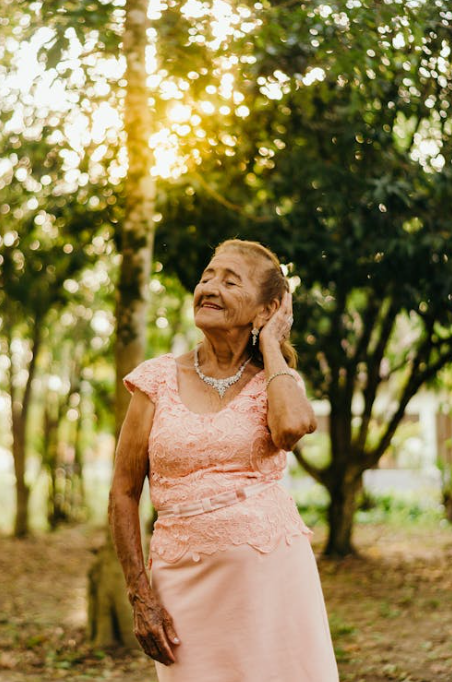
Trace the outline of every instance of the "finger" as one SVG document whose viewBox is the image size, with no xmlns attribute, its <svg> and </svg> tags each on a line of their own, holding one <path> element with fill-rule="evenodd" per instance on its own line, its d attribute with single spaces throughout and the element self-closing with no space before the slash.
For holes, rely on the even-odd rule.
<svg viewBox="0 0 452 682">
<path fill-rule="evenodd" d="M 158 648 L 160 653 L 166 660 L 166 665 L 170 662 L 175 662 L 176 660 L 174 655 L 168 642 L 166 638 L 166 634 L 163 632 L 156 636 L 155 643 Z"/>
<path fill-rule="evenodd" d="M 281 307 L 283 310 L 284 322 L 290 327 L 293 319 L 292 300 L 292 295 L 288 292 L 286 292 L 283 303 Z"/>
<path fill-rule="evenodd" d="M 176 661 L 170 660 L 164 653 L 163 655 L 157 647 L 151 657 L 154 661 L 158 661 L 166 666 L 169 666 Z"/>
<path fill-rule="evenodd" d="M 269 321 L 273 319 L 278 320 L 283 320 L 286 316 L 286 310 L 287 292 L 285 292 L 281 300 L 279 305 L 268 320 Z"/>
<path fill-rule="evenodd" d="M 280 307 L 281 315 L 282 313 L 285 317 L 288 313 L 289 307 L 290 296 L 289 292 L 285 291 L 283 296 Z"/>
<path fill-rule="evenodd" d="M 167 613 L 163 621 L 165 632 L 170 641 L 175 644 L 179 644 L 180 640 L 177 635 L 171 616 Z"/>
<path fill-rule="evenodd" d="M 292 304 L 292 294 L 289 292 L 287 292 L 286 303 L 286 311 L 288 316 L 291 316 L 293 307 Z"/>
<path fill-rule="evenodd" d="M 148 636 L 146 637 L 135 634 L 136 637 L 141 647 L 146 655 L 154 659 L 160 656 L 158 649 L 155 645 L 154 641 Z"/>
<path fill-rule="evenodd" d="M 291 293 L 289 291 L 288 304 L 288 309 L 289 315 L 292 315 L 293 317 L 293 297 Z"/>
<path fill-rule="evenodd" d="M 157 648 L 157 656 L 156 660 L 157 660 L 164 664 L 168 666 L 176 662 L 176 659 L 170 648 L 168 646 L 165 650 L 162 645 Z"/>
<path fill-rule="evenodd" d="M 170 665 L 170 664 L 175 662 L 175 658 L 168 646 L 169 654 L 167 652 L 158 640 L 150 637 L 151 636 L 146 637 L 138 636 L 138 640 L 144 652 L 154 660 L 156 660 L 166 665 Z"/>
</svg>

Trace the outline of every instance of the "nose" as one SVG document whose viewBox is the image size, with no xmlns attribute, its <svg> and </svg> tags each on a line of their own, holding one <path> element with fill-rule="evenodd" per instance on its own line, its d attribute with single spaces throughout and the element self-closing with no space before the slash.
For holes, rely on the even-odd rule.
<svg viewBox="0 0 452 682">
<path fill-rule="evenodd" d="M 203 295 L 206 296 L 213 295 L 217 295 L 219 290 L 218 281 L 216 278 L 212 277 L 206 282 L 201 284 L 201 290 Z"/>
<path fill-rule="evenodd" d="M 210 281 L 200 285 L 197 299 L 198 305 L 202 305 L 207 302 L 214 304 L 218 306 L 222 307 L 222 303 L 219 289 L 218 282 L 211 279 Z"/>
</svg>

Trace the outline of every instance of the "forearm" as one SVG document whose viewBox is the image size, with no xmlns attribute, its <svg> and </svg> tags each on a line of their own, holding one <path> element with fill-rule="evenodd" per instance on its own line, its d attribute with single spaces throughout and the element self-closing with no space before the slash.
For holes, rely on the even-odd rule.
<svg viewBox="0 0 452 682">
<path fill-rule="evenodd" d="M 111 490 L 109 500 L 108 517 L 115 549 L 125 577 L 129 599 L 131 603 L 140 598 L 152 595 L 151 589 L 145 567 L 141 541 L 139 514 L 139 503 L 135 498 L 125 493 Z"/>
<path fill-rule="evenodd" d="M 267 381 L 274 372 L 284 371 L 289 371 L 289 368 L 281 351 L 280 345 L 275 339 L 270 341 L 266 341 L 263 345 L 261 342 L 261 350 L 264 362 L 264 365 Z M 294 381 L 288 377 L 286 378 L 290 381 Z"/>
<path fill-rule="evenodd" d="M 283 374 L 274 378 L 267 386 L 268 408 L 268 420 L 274 443 L 285 449 L 290 449 L 304 434 L 314 431 L 316 427 L 316 419 L 311 405 L 302 386 L 293 375 Z M 262 348 L 265 371 L 267 381 L 275 374 L 279 372 L 291 372 L 282 354 L 278 341 L 268 341 Z"/>
</svg>

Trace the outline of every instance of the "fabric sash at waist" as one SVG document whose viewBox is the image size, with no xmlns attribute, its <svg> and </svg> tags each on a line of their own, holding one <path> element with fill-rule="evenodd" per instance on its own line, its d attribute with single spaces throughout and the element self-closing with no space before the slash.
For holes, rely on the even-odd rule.
<svg viewBox="0 0 452 682">
<path fill-rule="evenodd" d="M 180 503 L 170 507 L 164 507 L 158 510 L 158 518 L 172 516 L 191 516 L 207 512 L 211 512 L 226 506 L 232 505 L 238 502 L 243 501 L 256 494 L 275 485 L 277 481 L 261 482 L 255 484 L 249 485 L 233 490 L 227 491 L 189 503 Z"/>
</svg>

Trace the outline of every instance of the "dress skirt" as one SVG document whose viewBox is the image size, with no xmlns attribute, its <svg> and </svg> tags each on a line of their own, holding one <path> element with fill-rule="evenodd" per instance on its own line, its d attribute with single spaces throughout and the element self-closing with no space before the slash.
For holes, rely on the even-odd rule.
<svg viewBox="0 0 452 682">
<path fill-rule="evenodd" d="M 152 556 L 151 583 L 154 591 L 173 618 L 175 628 L 181 643 L 172 647 L 177 662 L 168 667 L 156 661 L 158 682 L 339 682 L 338 674 L 316 562 L 308 536 L 302 535 L 293 538 L 290 545 L 281 537 L 275 549 L 265 554 L 244 543 L 208 556 L 203 554 L 197 563 L 188 553 L 175 563 L 164 562 L 157 554 Z"/>
</svg>

